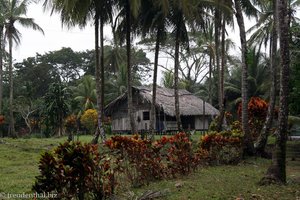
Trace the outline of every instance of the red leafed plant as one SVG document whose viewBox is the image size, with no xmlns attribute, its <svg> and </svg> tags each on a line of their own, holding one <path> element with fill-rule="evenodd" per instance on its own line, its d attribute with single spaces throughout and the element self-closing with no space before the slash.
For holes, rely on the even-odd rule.
<svg viewBox="0 0 300 200">
<path fill-rule="evenodd" d="M 132 137 L 120 136 L 115 136 L 110 139 L 106 141 L 106 145 L 109 149 L 113 151 L 113 153 L 116 157 L 116 160 L 119 160 L 119 168 L 126 174 L 128 178 L 134 186 L 138 186 L 143 185 L 149 183 L 149 181 L 157 179 L 161 179 L 164 175 L 164 166 L 161 161 L 160 154 L 159 156 L 159 151 L 155 151 L 152 147 L 151 141 L 147 140 L 142 140 L 136 135 Z"/>
<path fill-rule="evenodd" d="M 115 136 L 106 141 L 106 146 L 114 152 L 116 159 L 122 161 L 118 164 L 122 165 L 123 170 L 131 182 L 136 186 L 146 184 L 150 181 L 156 179 L 160 179 L 168 177 L 173 177 L 179 174 L 187 174 L 199 164 L 203 154 L 204 156 L 204 151 L 201 151 L 194 153 L 192 149 L 192 144 L 188 137 L 185 133 L 179 133 L 171 137 L 163 137 L 159 140 L 152 142 L 148 140 L 143 140 L 136 136 L 131 137 L 119 136 Z"/>
<path fill-rule="evenodd" d="M 180 174 L 184 175 L 190 173 L 192 169 L 196 167 L 199 159 L 198 159 L 197 155 L 193 152 L 192 148 L 192 144 L 188 137 L 185 133 L 181 132 L 169 138 L 162 138 L 161 140 L 157 141 L 157 145 L 161 145 L 162 144 L 167 145 L 167 149 L 166 158 L 170 175 L 175 176 L 176 174 Z"/>
<path fill-rule="evenodd" d="M 248 104 L 249 124 L 250 129 L 253 137 L 254 139 L 257 138 L 261 130 L 267 114 L 268 106 L 267 102 L 264 100 L 258 97 L 251 97 L 251 98 Z M 242 107 L 241 102 L 238 107 L 238 113 L 240 119 L 241 117 L 241 113 Z"/>
<path fill-rule="evenodd" d="M 2 123 L 3 125 L 5 121 L 5 117 L 2 115 L 0 115 L 0 126 Z"/>
<path fill-rule="evenodd" d="M 114 175 L 110 169 L 110 165 L 107 159 L 99 154 L 97 145 L 83 144 L 79 142 L 67 142 L 60 145 L 52 151 L 47 152 L 43 154 L 39 162 L 40 175 L 36 176 L 35 184 L 33 186 L 33 190 L 38 193 L 49 192 L 58 194 L 58 197 L 62 199 L 83 199 L 87 197 L 93 197 L 97 199 L 103 199 L 110 196 L 113 192 L 114 184 L 111 180 Z"/>
<path fill-rule="evenodd" d="M 201 137 L 200 142 L 200 148 L 207 151 L 212 162 L 220 164 L 234 164 L 238 163 L 241 157 L 242 149 L 242 131 L 239 129 L 233 129 L 230 131 L 223 131 L 219 133 L 217 132 L 210 132 L 207 134 Z"/>
</svg>

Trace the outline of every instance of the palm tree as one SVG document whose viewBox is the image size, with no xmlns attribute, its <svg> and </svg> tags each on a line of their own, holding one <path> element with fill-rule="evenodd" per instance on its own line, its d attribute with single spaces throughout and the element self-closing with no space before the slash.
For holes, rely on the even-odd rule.
<svg viewBox="0 0 300 200">
<path fill-rule="evenodd" d="M 117 4 L 120 10 L 120 15 L 123 16 L 124 21 L 123 22 L 119 27 L 119 29 L 123 29 L 124 32 L 125 30 L 126 38 L 126 42 L 127 64 L 127 88 L 128 110 L 128 115 L 129 115 L 131 131 L 133 134 L 136 133 L 136 128 L 135 123 L 133 106 L 132 89 L 132 81 L 131 50 L 131 30 L 133 22 L 133 19 L 138 15 L 138 11 L 140 7 L 140 0 L 117 0 Z M 122 32 L 122 30 L 119 31 Z"/>
<path fill-rule="evenodd" d="M 248 93 L 248 83 L 247 85 L 248 73 L 247 52 L 247 47 L 246 34 L 243 15 L 243 7 L 247 15 L 255 13 L 256 10 L 249 1 L 250 0 L 234 0 L 235 8 L 235 13 L 240 32 L 241 49 L 242 55 L 242 109 L 242 126 L 244 134 L 244 151 L 246 154 L 253 155 L 254 151 L 254 147 L 252 138 L 251 137 L 248 122 L 248 96 L 247 91 Z M 244 7 L 245 3 L 248 7 Z"/>
<path fill-rule="evenodd" d="M 5 50 L 4 45 L 4 28 L 6 19 L 6 14 L 5 14 L 7 10 L 7 1 L 5 1 L 1 0 L 0 3 L 0 116 L 2 113 L 2 107 L 3 89 L 3 54 Z"/>
<path fill-rule="evenodd" d="M 95 108 L 96 104 L 96 89 L 94 77 L 90 76 L 85 76 L 81 79 L 81 83 L 77 86 L 73 88 L 74 96 L 75 96 L 75 100 L 80 102 L 81 108 L 81 110 L 79 114 L 80 116 L 82 113 L 82 111 L 86 111 L 84 110 Z"/>
<path fill-rule="evenodd" d="M 208 89 L 208 101 L 212 106 L 212 82 L 213 68 L 215 64 L 216 53 L 214 35 L 214 28 L 213 23 L 208 23 L 206 29 L 206 30 L 204 33 L 205 42 L 201 45 L 205 48 L 205 52 L 208 54 L 209 58 L 209 73 L 208 82 L 209 80 Z"/>
<path fill-rule="evenodd" d="M 50 85 L 49 89 L 44 98 L 44 110 L 46 117 L 47 122 L 49 123 L 58 135 L 58 136 L 62 136 L 64 132 L 64 127 L 63 129 L 64 121 L 64 120 L 67 116 L 70 110 L 69 108 L 70 92 L 68 88 L 66 86 L 59 82 L 60 83 L 54 83 Z"/>
<path fill-rule="evenodd" d="M 270 97 L 268 111 L 265 123 L 258 139 L 255 144 L 255 149 L 258 154 L 264 155 L 264 151 L 268 136 L 269 133 L 272 126 L 276 98 L 277 88 L 276 90 L 277 76 L 277 59 L 278 55 L 277 51 L 278 35 L 276 30 L 277 24 L 277 19 L 275 9 L 276 11 L 276 0 L 271 1 L 261 1 L 259 5 L 262 11 L 261 12 L 260 17 L 257 23 L 247 31 L 250 32 L 257 29 L 251 36 L 249 42 L 260 47 L 263 43 L 266 47 L 269 42 L 270 66 L 270 73 L 272 76 L 272 83 L 270 89 Z M 289 27 L 291 21 L 295 21 L 295 17 L 293 14 L 297 6 L 299 6 L 299 0 L 293 0 L 289 2 Z"/>
<path fill-rule="evenodd" d="M 156 99 L 157 77 L 158 64 L 158 60 L 160 44 L 166 39 L 167 15 L 169 12 L 169 0 L 143 0 L 142 3 L 141 10 L 139 18 L 140 27 L 142 30 L 142 36 L 144 37 L 148 34 L 156 34 L 155 48 L 154 67 L 153 71 L 152 94 L 151 111 L 150 124 L 150 128 L 151 138 L 154 139 L 154 133 L 155 129 L 154 124 L 156 113 L 155 109 Z"/>
<path fill-rule="evenodd" d="M 69 26 L 80 25 L 78 26 L 84 27 L 88 20 L 92 18 L 94 22 L 95 32 L 95 68 L 96 86 L 97 102 L 97 106 L 99 110 L 98 115 L 98 127 L 94 136 L 92 143 L 98 143 L 98 139 L 100 135 L 103 141 L 105 140 L 105 133 L 102 124 L 104 101 L 104 47 L 103 43 L 104 39 L 103 34 L 103 28 L 105 23 L 111 18 L 112 10 L 112 4 L 111 0 L 105 0 L 99 1 L 95 0 L 83 1 L 77 1 L 51 0 L 44 0 L 44 7 L 46 8 L 52 5 L 52 11 L 61 12 L 61 22 Z M 100 43 L 101 53 L 99 47 L 99 30 L 100 32 Z"/>
<path fill-rule="evenodd" d="M 288 0 L 277 0 L 277 9 L 276 10 L 278 18 L 278 24 L 279 38 L 281 63 L 280 78 L 280 93 L 279 118 L 278 116 L 279 124 L 278 129 L 276 133 L 276 138 L 275 145 L 272 156 L 272 164 L 269 168 L 266 177 L 262 180 L 269 182 L 269 180 L 281 183 L 286 183 L 286 145 L 288 126 L 288 96 L 289 86 L 288 88 L 289 80 L 289 66 L 290 62 L 289 51 L 289 40 L 290 36 L 289 31 L 289 22 L 287 19 L 289 18 L 288 5 Z"/>
<path fill-rule="evenodd" d="M 179 87 L 179 58 L 180 44 L 184 45 L 187 49 L 189 48 L 189 44 L 188 33 L 186 23 L 187 16 L 189 16 L 192 12 L 192 10 L 193 2 L 184 1 L 180 0 L 175 0 L 170 2 L 170 9 L 169 20 L 171 24 L 171 27 L 173 27 L 172 32 L 175 41 L 174 64 L 174 88 L 175 106 L 175 110 L 177 125 L 178 131 L 182 130 L 179 106 L 179 95 L 178 91 Z"/>
<path fill-rule="evenodd" d="M 170 88 L 174 88 L 174 73 L 171 71 L 165 71 L 164 73 L 163 71 L 163 76 L 161 80 L 161 85 L 162 83 L 163 87 Z"/>
<path fill-rule="evenodd" d="M 15 44 L 19 44 L 20 42 L 20 32 L 16 29 L 15 24 L 16 23 L 17 23 L 27 28 L 31 28 L 34 30 L 40 31 L 40 32 L 44 33 L 41 27 L 36 24 L 32 18 L 28 18 L 24 17 L 27 13 L 27 7 L 30 2 L 29 0 L 22 0 L 24 1 L 16 0 L 12 0 L 8 2 L 7 20 L 5 23 L 5 35 L 8 40 L 9 50 L 9 84 L 10 88 L 9 97 L 9 113 L 10 118 L 9 123 L 9 133 L 12 137 L 16 137 L 14 125 L 13 106 L 13 73 L 12 52 L 13 42 L 14 40 Z"/>
<path fill-rule="evenodd" d="M 210 31 L 210 36 L 206 38 L 210 38 L 211 42 L 210 44 L 214 44 L 209 48 L 213 48 L 213 51 L 209 51 L 211 55 L 214 55 L 214 60 L 210 55 L 209 67 L 210 67 L 209 74 L 209 80 L 212 81 L 212 60 L 216 68 L 214 71 L 216 72 L 215 75 L 218 81 L 218 89 L 217 93 L 218 99 L 218 105 L 220 112 L 225 114 L 224 101 L 224 77 L 226 61 L 226 25 L 233 23 L 232 14 L 232 1 L 217 0 L 209 1 L 202 0 L 207 5 L 205 6 L 209 5 L 208 9 L 212 12 L 214 16 L 213 21 L 214 19 L 214 26 L 208 25 L 210 22 L 209 20 L 205 23 L 205 26 L 208 26 L 208 29 L 203 32 Z M 221 114 L 220 119 L 218 125 L 218 129 L 222 129 L 223 115 Z M 208 101 L 212 102 L 212 96 L 210 93 Z M 212 88 L 212 83 L 210 83 L 208 87 Z M 209 16 L 205 17 L 209 18 Z"/>
<path fill-rule="evenodd" d="M 264 155 L 265 153 L 265 147 L 267 143 L 268 135 L 272 126 L 274 111 L 276 99 L 276 93 L 277 73 L 276 75 L 277 67 L 277 61 L 276 63 L 277 55 L 277 50 L 278 36 L 276 28 L 277 26 L 277 18 L 275 10 L 276 10 L 276 0 L 271 1 L 273 2 L 267 2 L 267 10 L 263 10 L 264 12 L 261 17 L 258 25 L 264 22 L 264 18 L 268 23 L 261 28 L 269 30 L 270 31 L 265 32 L 261 30 L 256 31 L 253 36 L 259 40 L 259 36 L 261 32 L 266 33 L 263 38 L 261 36 L 261 43 L 264 39 L 266 43 L 269 39 L 270 43 L 270 70 L 271 78 L 270 97 L 267 114 L 266 120 L 263 127 L 258 139 L 255 144 L 255 149 L 257 154 Z M 267 13 L 273 13 L 269 17 Z M 267 34 L 270 32 L 272 34 Z M 268 8 L 272 7 L 272 9 Z"/>
</svg>

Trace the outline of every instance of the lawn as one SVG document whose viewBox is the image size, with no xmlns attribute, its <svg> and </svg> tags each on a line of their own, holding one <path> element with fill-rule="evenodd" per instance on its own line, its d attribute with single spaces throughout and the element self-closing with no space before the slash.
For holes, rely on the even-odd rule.
<svg viewBox="0 0 300 200">
<path fill-rule="evenodd" d="M 154 182 L 146 186 L 139 188 L 135 188 L 123 187 L 124 183 L 119 183 L 119 196 L 123 199 L 133 199 L 133 196 L 138 197 L 149 190 L 154 191 L 165 191 L 165 196 L 160 199 L 235 199 L 239 197 L 246 199 L 300 199 L 300 155 L 298 151 L 293 150 L 300 150 L 300 141 L 296 142 L 289 142 L 288 148 L 291 153 L 288 153 L 287 166 L 287 177 L 288 183 L 284 186 L 277 185 L 265 186 L 259 186 L 257 183 L 263 175 L 270 164 L 270 160 L 258 158 L 251 158 L 243 161 L 239 164 L 235 166 L 226 166 L 204 167 L 185 177 L 180 177 L 168 180 Z M 19 139 L 12 139 L 6 138 L 0 139 L 0 193 L 31 193 L 31 187 L 34 182 L 34 178 L 38 173 L 38 161 L 42 152 L 51 149 L 60 143 L 66 141 L 66 137 L 61 138 L 41 138 Z M 90 141 L 92 137 L 86 136 L 80 136 L 79 140 L 86 142 Z M 198 136 L 191 137 L 196 141 Z"/>
</svg>

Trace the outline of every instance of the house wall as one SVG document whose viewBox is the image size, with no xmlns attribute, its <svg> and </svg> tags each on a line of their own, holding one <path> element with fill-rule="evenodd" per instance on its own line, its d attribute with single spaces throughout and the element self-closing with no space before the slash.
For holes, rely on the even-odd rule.
<svg viewBox="0 0 300 200">
<path fill-rule="evenodd" d="M 118 106 L 118 110 L 116 111 L 112 114 L 112 131 L 124 131 L 129 130 L 130 126 L 129 120 L 127 112 L 128 112 L 127 107 L 127 102 L 124 102 L 124 103 Z"/>
<path fill-rule="evenodd" d="M 203 119 L 203 116 L 196 116 L 195 119 L 195 129 L 198 130 L 208 130 L 210 122 L 211 116 L 205 116 L 205 119 Z"/>
<path fill-rule="evenodd" d="M 138 96 L 139 95 L 135 95 L 133 98 L 134 116 L 135 121 L 136 125 L 138 131 L 144 130 L 148 130 L 150 125 L 150 116 L 151 112 L 150 111 L 151 105 L 147 102 L 142 101 Z M 112 131 L 115 132 L 129 132 L 130 130 L 130 121 L 128 115 L 127 101 L 125 101 L 120 105 L 118 106 L 118 110 L 113 113 L 112 116 Z M 143 113 L 145 112 L 149 112 L 149 119 L 144 121 L 143 117 Z"/>
<path fill-rule="evenodd" d="M 134 113 L 134 117 L 136 125 L 138 131 L 147 130 L 149 130 L 150 124 L 151 109 L 151 104 L 147 102 L 142 101 L 138 96 L 139 95 L 135 95 L 133 101 L 133 106 L 135 111 Z M 112 131 L 115 132 L 130 132 L 130 121 L 128 116 L 127 101 L 124 101 L 123 103 L 118 106 L 118 110 L 113 113 L 112 116 Z M 162 131 L 175 131 L 177 130 L 177 124 L 175 119 L 171 120 L 169 119 L 167 120 L 165 115 L 161 113 L 159 117 L 158 116 L 154 123 L 156 128 L 158 128 L 157 124 L 159 124 L 159 122 L 156 123 L 157 120 L 162 122 L 159 126 L 160 126 Z M 201 116 L 195 116 L 195 124 L 194 129 L 199 130 L 207 130 L 209 126 L 209 124 L 211 120 L 211 116 L 205 116 L 204 124 L 203 121 L 203 116 L 199 115 Z M 143 112 L 149 112 L 149 119 L 144 121 L 143 116 Z M 162 127 L 163 125 L 163 130 L 162 129 L 161 125 Z"/>
</svg>

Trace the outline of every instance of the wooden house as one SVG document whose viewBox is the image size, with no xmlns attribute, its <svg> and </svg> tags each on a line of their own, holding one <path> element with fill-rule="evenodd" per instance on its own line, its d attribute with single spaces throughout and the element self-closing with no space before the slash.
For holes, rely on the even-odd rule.
<svg viewBox="0 0 300 200">
<path fill-rule="evenodd" d="M 210 122 L 214 116 L 218 115 L 219 111 L 211 105 L 185 90 L 179 90 L 179 101 L 182 126 L 184 130 L 207 130 Z M 156 115 L 155 119 L 156 129 L 158 132 L 163 131 L 176 131 L 177 129 L 175 110 L 175 106 L 174 89 L 171 89 L 158 87 L 156 94 Z M 152 87 L 139 86 L 139 87 L 132 87 L 134 116 L 136 125 L 138 131 L 144 131 L 149 129 L 152 97 Z M 105 111 L 106 116 L 110 116 L 112 120 L 112 132 L 130 132 L 130 123 L 128 115 L 127 100 L 127 93 L 124 93 L 106 106 Z"/>
</svg>

